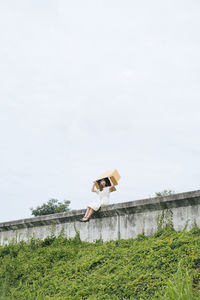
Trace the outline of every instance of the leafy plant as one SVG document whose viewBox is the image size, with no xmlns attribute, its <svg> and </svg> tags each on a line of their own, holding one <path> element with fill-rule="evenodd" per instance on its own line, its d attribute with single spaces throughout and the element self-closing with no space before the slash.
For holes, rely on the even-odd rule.
<svg viewBox="0 0 200 300">
<path fill-rule="evenodd" d="M 176 232 L 171 226 L 166 226 L 156 234 L 148 237 L 140 234 L 137 239 L 124 239 L 105 242 L 98 240 L 94 243 L 82 242 L 78 233 L 73 239 L 67 239 L 62 235 L 57 237 L 51 236 L 43 240 L 33 238 L 27 242 L 13 243 L 0 248 L 0 294 L 2 299 L 11 300 L 18 299 L 37 300 L 61 300 L 65 299 L 86 300 L 121 300 L 125 299 L 140 300 L 160 299 L 169 300 L 197 300 L 199 296 L 200 282 L 200 230 L 196 227 L 189 232 L 182 231 Z M 181 294 L 182 298 L 177 295 Z"/>
<path fill-rule="evenodd" d="M 32 212 L 32 215 L 37 216 L 52 214 L 64 212 L 69 211 L 69 207 L 70 201 L 68 200 L 63 201 L 65 202 L 60 202 L 56 199 L 51 199 L 46 203 L 45 203 L 40 206 L 38 206 L 34 209 L 35 208 L 30 208 Z"/>
<path fill-rule="evenodd" d="M 155 192 L 155 196 L 158 197 L 163 197 L 175 194 L 175 191 L 171 190 L 164 190 L 160 192 Z"/>
<path fill-rule="evenodd" d="M 179 264 L 178 269 L 176 273 L 171 277 L 167 283 L 167 286 L 162 290 L 164 291 L 160 293 L 153 299 L 166 300 L 196 300 L 200 299 L 200 294 L 197 290 L 195 291 L 193 287 L 193 282 L 191 274 L 189 274 L 188 270 L 182 267 L 180 263 Z"/>
</svg>

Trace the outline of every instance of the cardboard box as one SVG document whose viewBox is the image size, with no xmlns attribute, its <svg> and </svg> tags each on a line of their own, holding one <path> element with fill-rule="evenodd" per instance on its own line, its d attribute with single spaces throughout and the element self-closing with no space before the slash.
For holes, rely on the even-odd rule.
<svg viewBox="0 0 200 300">
<path fill-rule="evenodd" d="M 117 170 L 116 169 L 112 171 L 108 171 L 104 173 L 97 179 L 96 178 L 96 183 L 95 185 L 97 189 L 100 189 L 99 184 L 99 182 L 103 179 L 105 180 L 108 186 L 111 186 L 111 181 L 114 186 L 113 185 L 112 191 L 116 191 L 116 190 L 115 186 L 118 185 L 118 182 L 121 177 Z"/>
</svg>

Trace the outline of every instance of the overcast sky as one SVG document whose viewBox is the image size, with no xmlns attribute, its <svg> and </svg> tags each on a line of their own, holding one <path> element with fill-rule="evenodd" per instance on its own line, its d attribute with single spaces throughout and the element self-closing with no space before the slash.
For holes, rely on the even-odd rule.
<svg viewBox="0 0 200 300">
<path fill-rule="evenodd" d="M 115 203 L 151 197 L 157 192 L 166 189 L 182 192 L 200 189 L 200 57 L 200 2 L 196 0 L 154 1 L 117 0 L 65 1 L 51 0 L 17 1 L 1 0 L 0 5 L 0 187 L 1 206 L 0 222 L 30 217 L 31 213 L 30 208 L 42 204 L 52 198 L 71 200 L 70 209 L 84 209 L 88 202 L 98 196 L 91 192 L 92 182 L 104 172 L 116 168 L 121 176 L 117 190 L 111 194 L 110 202 Z"/>
</svg>

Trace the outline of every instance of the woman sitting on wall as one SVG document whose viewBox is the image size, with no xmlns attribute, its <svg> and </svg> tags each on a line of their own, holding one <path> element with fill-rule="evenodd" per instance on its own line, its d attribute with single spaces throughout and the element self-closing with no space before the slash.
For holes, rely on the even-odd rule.
<svg viewBox="0 0 200 300">
<path fill-rule="evenodd" d="M 87 209 L 85 215 L 82 219 L 79 220 L 82 222 L 87 222 L 95 211 L 98 211 L 101 206 L 104 206 L 109 204 L 109 199 L 110 193 L 112 190 L 112 188 L 113 186 L 111 182 L 111 186 L 108 186 L 105 180 L 103 179 L 102 179 L 99 184 L 100 190 L 95 189 L 95 185 L 96 181 L 95 180 L 91 190 L 91 191 L 96 193 L 99 195 L 99 199 L 98 199 L 95 201 L 94 201 L 87 206 Z"/>
</svg>

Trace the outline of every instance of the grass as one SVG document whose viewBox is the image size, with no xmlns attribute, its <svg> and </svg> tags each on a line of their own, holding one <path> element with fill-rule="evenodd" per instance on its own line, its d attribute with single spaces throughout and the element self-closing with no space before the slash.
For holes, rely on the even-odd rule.
<svg viewBox="0 0 200 300">
<path fill-rule="evenodd" d="M 0 299 L 10 300 L 14 299 L 21 300 L 53 299 L 57 300 L 70 299 L 104 300 L 127 299 L 156 299 L 187 300 L 200 299 L 200 229 L 194 228 L 189 232 L 176 232 L 172 227 L 168 226 L 149 237 L 140 234 L 136 239 L 119 240 L 107 242 L 99 240 L 94 243 L 81 242 L 78 235 L 72 239 L 67 239 L 62 236 L 57 237 L 51 236 L 44 240 L 32 239 L 28 242 L 13 243 L 0 248 Z"/>
</svg>

